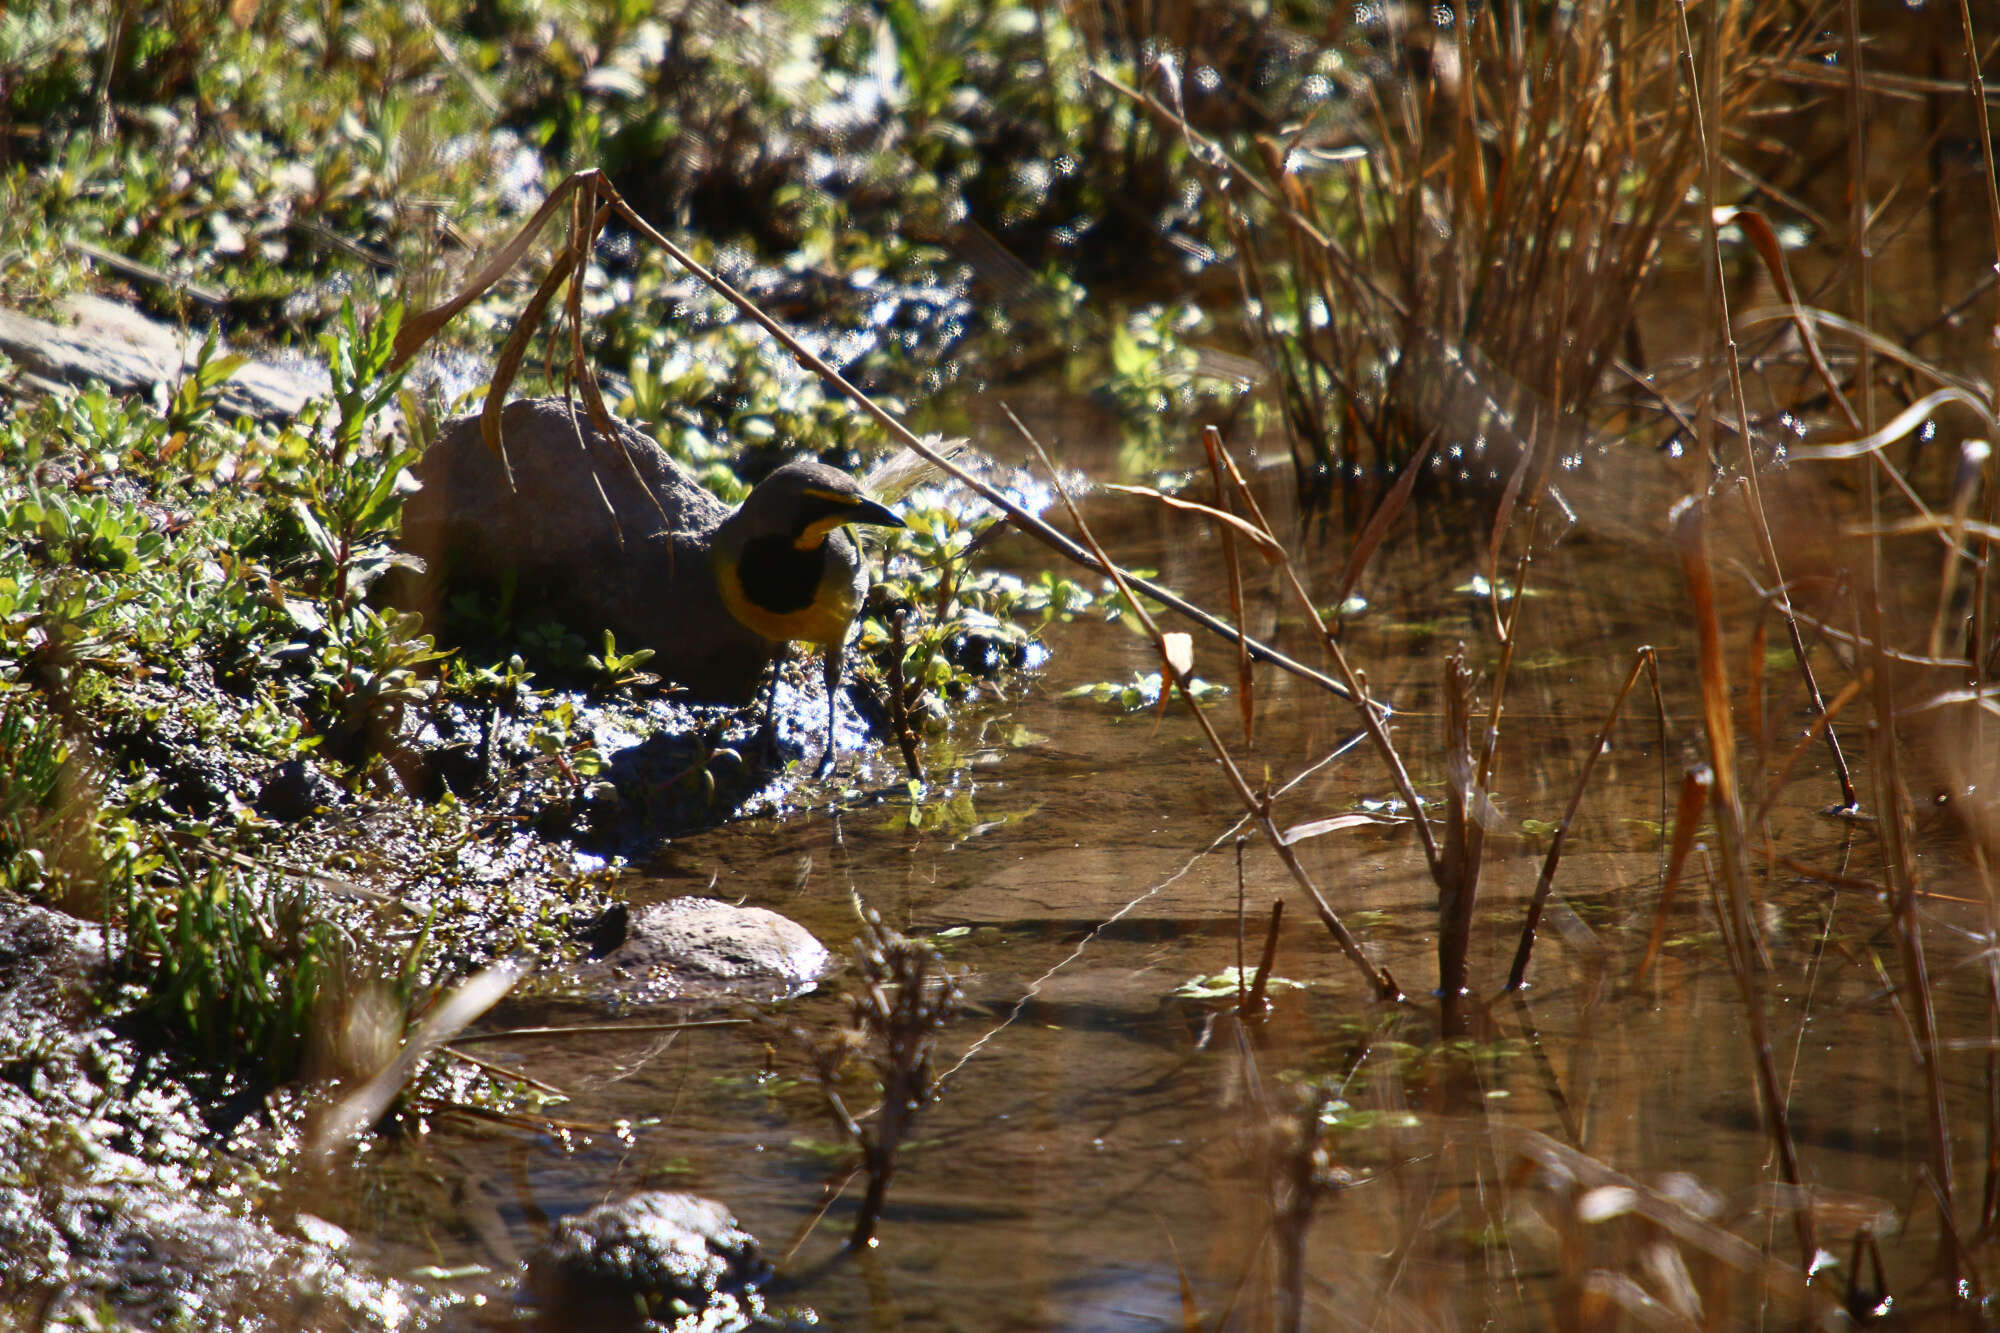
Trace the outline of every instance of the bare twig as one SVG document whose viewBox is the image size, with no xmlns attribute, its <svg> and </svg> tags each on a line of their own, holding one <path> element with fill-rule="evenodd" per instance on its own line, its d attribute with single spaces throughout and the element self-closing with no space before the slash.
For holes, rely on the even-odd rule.
<svg viewBox="0 0 2000 1333">
<path fill-rule="evenodd" d="M 1598 759 L 1605 751 L 1623 705 L 1643 670 L 1651 670 L 1656 702 L 1660 698 L 1657 657 L 1651 645 L 1636 649 L 1633 662 L 1594 740 L 1580 772 L 1569 803 L 1551 841 L 1524 923 L 1521 937 L 1506 986 L 1506 990 L 1517 990 L 1523 985 L 1536 933 L 1569 832 Z"/>
<path fill-rule="evenodd" d="M 1363 975 L 1379 1000 L 1399 1000 L 1402 992 L 1388 972 L 1371 961 L 1335 913 L 1273 821 L 1268 799 L 1260 799 L 1252 790 L 1205 713 L 1189 691 L 1187 673 L 1178 665 L 1162 631 L 1126 582 L 1117 566 L 1104 554 L 1039 441 L 1009 412 L 1009 417 L 1036 453 L 1078 529 L 1102 566 L 1110 574 L 1160 655 L 1163 679 L 1171 682 L 1186 704 L 1246 810 L 1310 901 L 1336 944 Z M 1373 708 L 1362 707 L 1363 718 L 1375 717 Z M 1357 691 L 1355 697 L 1366 699 L 1365 692 Z"/>
</svg>

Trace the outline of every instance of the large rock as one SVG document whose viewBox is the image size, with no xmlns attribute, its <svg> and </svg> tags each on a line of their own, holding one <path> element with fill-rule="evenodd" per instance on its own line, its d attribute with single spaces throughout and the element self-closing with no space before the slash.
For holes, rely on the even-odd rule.
<svg viewBox="0 0 2000 1333">
<path fill-rule="evenodd" d="M 105 960 L 103 933 L 98 926 L 47 908 L 0 899 L 0 1027 L 15 1035 L 33 1031 L 39 1025 L 84 1020 Z"/>
<path fill-rule="evenodd" d="M 598 1206 L 559 1221 L 550 1240 L 529 1262 L 528 1288 L 546 1328 L 609 1330 L 666 1329 L 711 1332 L 748 1328 L 761 1322 L 762 1306 L 754 1290 L 772 1273 L 756 1242 L 724 1205 L 686 1193 L 647 1191 Z"/>
<path fill-rule="evenodd" d="M 477 415 L 451 421 L 416 469 L 424 487 L 404 504 L 403 545 L 428 563 L 431 573 L 406 600 L 428 614 L 452 581 L 519 576 L 521 594 L 537 600 L 596 646 L 600 627 L 612 629 L 622 652 L 644 646 L 656 651 L 647 668 L 688 687 L 698 698 L 738 701 L 753 696 L 779 646 L 736 623 L 720 601 L 708 554 L 714 531 L 730 511 L 645 434 L 621 422 L 616 440 L 598 433 L 580 404 L 553 398 L 511 402 L 501 416 L 507 468 L 483 442 Z"/>
</svg>

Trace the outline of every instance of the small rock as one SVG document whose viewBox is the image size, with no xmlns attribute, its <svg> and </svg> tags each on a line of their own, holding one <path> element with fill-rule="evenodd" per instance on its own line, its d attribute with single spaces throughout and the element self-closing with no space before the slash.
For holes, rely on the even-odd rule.
<svg viewBox="0 0 2000 1333">
<path fill-rule="evenodd" d="M 688 897 L 648 906 L 630 915 L 623 942 L 583 972 L 583 981 L 608 986 L 641 1002 L 710 997 L 724 993 L 787 996 L 807 990 L 827 972 L 832 958 L 827 949 L 802 926 L 777 913 L 761 908 L 741 907 L 716 900 Z"/>
<path fill-rule="evenodd" d="M 63 302 L 64 323 L 52 323 L 0 308 L 0 351 L 19 363 L 24 383 L 44 390 L 100 382 L 116 393 L 146 393 L 158 385 L 178 385 L 197 361 L 202 338 L 151 319 L 136 310 L 98 297 L 78 296 Z M 287 421 L 295 417 L 311 398 L 327 391 L 326 371 L 317 365 L 288 365 L 253 359 L 240 366 L 222 389 L 222 411 L 269 421 Z"/>
<path fill-rule="evenodd" d="M 277 764 L 265 777 L 254 802 L 257 813 L 282 823 L 297 822 L 338 804 L 343 792 L 336 782 L 301 759 L 294 758 Z"/>
<path fill-rule="evenodd" d="M 105 962 L 104 934 L 98 926 L 47 908 L 0 899 L 0 1020 L 12 1033 L 26 1032 L 56 1014 L 77 1017 L 87 1010 L 89 998 Z"/>
<path fill-rule="evenodd" d="M 772 1273 L 756 1242 L 723 1204 L 685 1193 L 649 1190 L 561 1219 L 548 1243 L 529 1261 L 528 1289 L 546 1328 L 623 1330 L 670 1329 L 680 1333 L 719 1333 L 752 1327 L 762 1321 L 763 1307 L 756 1290 Z"/>
</svg>

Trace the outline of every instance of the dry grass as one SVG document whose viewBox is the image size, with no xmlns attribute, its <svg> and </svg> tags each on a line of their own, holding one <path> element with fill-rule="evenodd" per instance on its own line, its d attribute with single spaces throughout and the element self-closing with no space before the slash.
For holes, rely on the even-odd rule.
<svg viewBox="0 0 2000 1333">
<path fill-rule="evenodd" d="M 1575 434 L 1564 418 L 1592 413 L 1616 358 L 1636 346 L 1635 313 L 1672 227 L 1688 221 L 1687 198 L 1703 170 L 1694 126 L 1679 109 L 1686 75 L 1672 7 L 1584 4 L 1534 11 L 1487 5 L 1434 29 L 1398 7 L 1340 69 L 1348 90 L 1346 118 L 1319 117 L 1258 138 L 1255 157 L 1236 161 L 1179 117 L 1179 89 L 1123 90 L 1183 133 L 1234 243 L 1249 329 L 1263 358 L 1276 370 L 1295 460 L 1309 496 L 1324 497 L 1345 470 L 1398 470 L 1432 441 L 1485 449 L 1484 469 L 1503 477 L 1527 451 L 1543 466 Z M 1718 111 L 1732 117 L 1750 108 L 1770 85 L 1767 70 L 1794 57 L 1812 24 L 1778 7 L 1738 7 L 1720 33 Z"/>
<path fill-rule="evenodd" d="M 1745 1018 L 1736 1055 L 1757 1092 L 1777 1184 L 1761 1214 L 1795 1242 L 1739 1252 L 1734 1234 L 1573 1151 L 1434 1121 L 1407 1161 L 1458 1157 L 1418 1191 L 1369 1327 L 1423 1326 L 1441 1312 L 1424 1298 L 1391 1299 L 1399 1264 L 1429 1244 L 1449 1247 L 1424 1216 L 1438 1196 L 1478 1183 L 1496 1226 L 1534 1211 L 1546 1222 L 1556 1280 L 1537 1304 L 1563 1326 L 1735 1327 L 1751 1311 L 1725 1289 L 1747 1275 L 1804 1326 L 1844 1318 L 1828 1295 L 1791 1286 L 1832 1230 L 1852 1241 L 1845 1306 L 1863 1314 L 1884 1294 L 1935 1312 L 1992 1289 L 2000 1210 L 2000 901 L 1989 869 L 2000 854 L 1992 674 L 2000 658 L 2000 604 L 1988 572 L 2000 506 L 1989 441 L 2000 434 L 2000 374 L 1925 357 L 1883 325 L 1873 260 L 1891 214 L 1871 193 L 1873 117 L 1887 96 L 1932 96 L 1934 120 L 1976 123 L 1994 251 L 2000 252 L 2000 199 L 1981 62 L 1993 52 L 1964 5 L 1959 83 L 1876 70 L 1858 3 L 1836 9 L 1572 7 L 1541 31 L 1490 7 L 1430 42 L 1420 70 L 1404 33 L 1361 89 L 1364 123 L 1264 137 L 1255 162 L 1232 160 L 1179 118 L 1170 92 L 1118 88 L 1185 133 L 1234 238 L 1252 332 L 1279 375 L 1302 491 L 1323 493 L 1347 466 L 1404 471 L 1357 541 L 1346 584 L 1404 509 L 1411 472 L 1436 455 L 1486 456 L 1479 470 L 1505 485 L 1484 566 L 1496 583 L 1504 548 L 1526 563 L 1540 536 L 1527 514 L 1556 450 L 1594 436 L 1601 405 L 1626 352 L 1657 261 L 1679 227 L 1699 238 L 1701 371 L 1668 393 L 1651 383 L 1653 428 L 1692 444 L 1713 470 L 1683 503 L 1673 538 L 1694 614 L 1690 627 L 1660 627 L 1669 648 L 1695 663 L 1703 760 L 1687 774 L 1660 911 L 1699 837 L 1710 838 L 1713 911 Z M 1790 1125 L 1794 1102 L 1839 1098 L 1839 1089 L 1799 1087 L 1779 1065 L 1760 875 L 1804 873 L 1880 895 L 1882 1000 L 1899 1019 L 1922 1090 L 1912 1114 L 1928 1147 L 1915 1189 L 1935 1255 L 1925 1270 L 1885 1268 L 1873 1240 L 1890 1215 L 1831 1195 Z M 1495 611 L 1492 678 L 1477 681 L 1457 655 L 1443 663 L 1445 802 L 1422 846 L 1439 889 L 1439 1030 L 1449 1036 L 1482 1026 L 1467 959 L 1514 626 Z M 1814 70 L 1798 34 L 1845 28 L 1835 40 L 1847 128 L 1845 229 L 1822 240 L 1819 296 L 1800 291 L 1768 219 L 1749 207 L 1721 208 L 1766 115 Z M 1312 1214 L 1336 1208 L 1337 1140 L 1314 1102 L 1299 1115 L 1270 1111 L 1279 1148 L 1267 1154 L 1270 1234 L 1288 1247 L 1267 1275 L 1271 1297 L 1247 1326 L 1295 1329 L 1307 1323 L 1297 1276 Z M 1872 871 L 1802 866 L 1778 851 L 1801 832 L 1773 828 L 1775 798 L 1823 743 L 1832 807 L 1865 811 Z M 1789 341 L 1760 347 L 1755 415 L 1729 292 L 1741 279 L 1720 234 L 1734 223 L 1778 298 Z M 1785 625 L 1802 674 L 1795 688 L 1763 679 L 1764 627 L 1730 620 L 1722 585 L 1742 580 Z M 1969 197 L 1913 157 L 1889 187 L 1905 214 Z M 1942 1017 L 1938 984 L 1945 966 L 1977 968 L 1986 1011 L 1969 1030 Z M 1984 933 L 1936 916 L 1944 883 L 1974 885 Z M 1851 777 L 1831 725 L 1842 709 L 1862 715 L 1865 765 Z M 1819 437 L 1777 475 L 1779 412 L 1810 424 Z M 1955 826 L 1920 837 L 1916 812 L 1930 791 L 1946 791 Z M 1984 1106 L 1984 1153 L 1966 1160 L 1966 1102 Z M 1810 724 L 1775 748 L 1771 719 L 1802 709 Z M 1338 679 L 1366 683 L 1319 624 Z M 1352 141 L 1366 154 L 1327 165 L 1313 155 Z M 1659 949 L 1659 923 L 1631 971 L 1642 976 Z M 1520 984 L 1534 936 L 1532 917 L 1511 983 Z M 1385 735 L 1376 748 L 1400 782 L 1402 767 Z M 1509 1163 L 1539 1161 L 1533 1189 Z M 1204 727 L 1227 772 L 1239 766 Z M 1747 639 L 1751 672 L 1731 673 Z"/>
</svg>

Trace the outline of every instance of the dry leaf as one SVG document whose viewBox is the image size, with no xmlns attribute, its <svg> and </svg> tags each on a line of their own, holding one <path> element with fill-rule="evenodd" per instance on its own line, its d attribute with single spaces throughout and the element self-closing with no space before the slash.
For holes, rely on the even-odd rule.
<svg viewBox="0 0 2000 1333">
<path fill-rule="evenodd" d="M 1310 821 L 1293 826 L 1282 835 L 1281 842 L 1287 846 L 1309 839 L 1344 830 L 1368 825 L 1388 826 L 1410 822 L 1407 817 L 1390 815 L 1357 812 Z"/>
<path fill-rule="evenodd" d="M 1284 548 L 1271 534 L 1237 516 L 1211 506 L 1170 496 L 1152 488 L 1105 482 L 1102 489 L 1155 499 L 1172 508 L 1209 517 L 1233 529 L 1254 543 L 1267 564 L 1276 565 L 1284 559 Z"/>
</svg>

